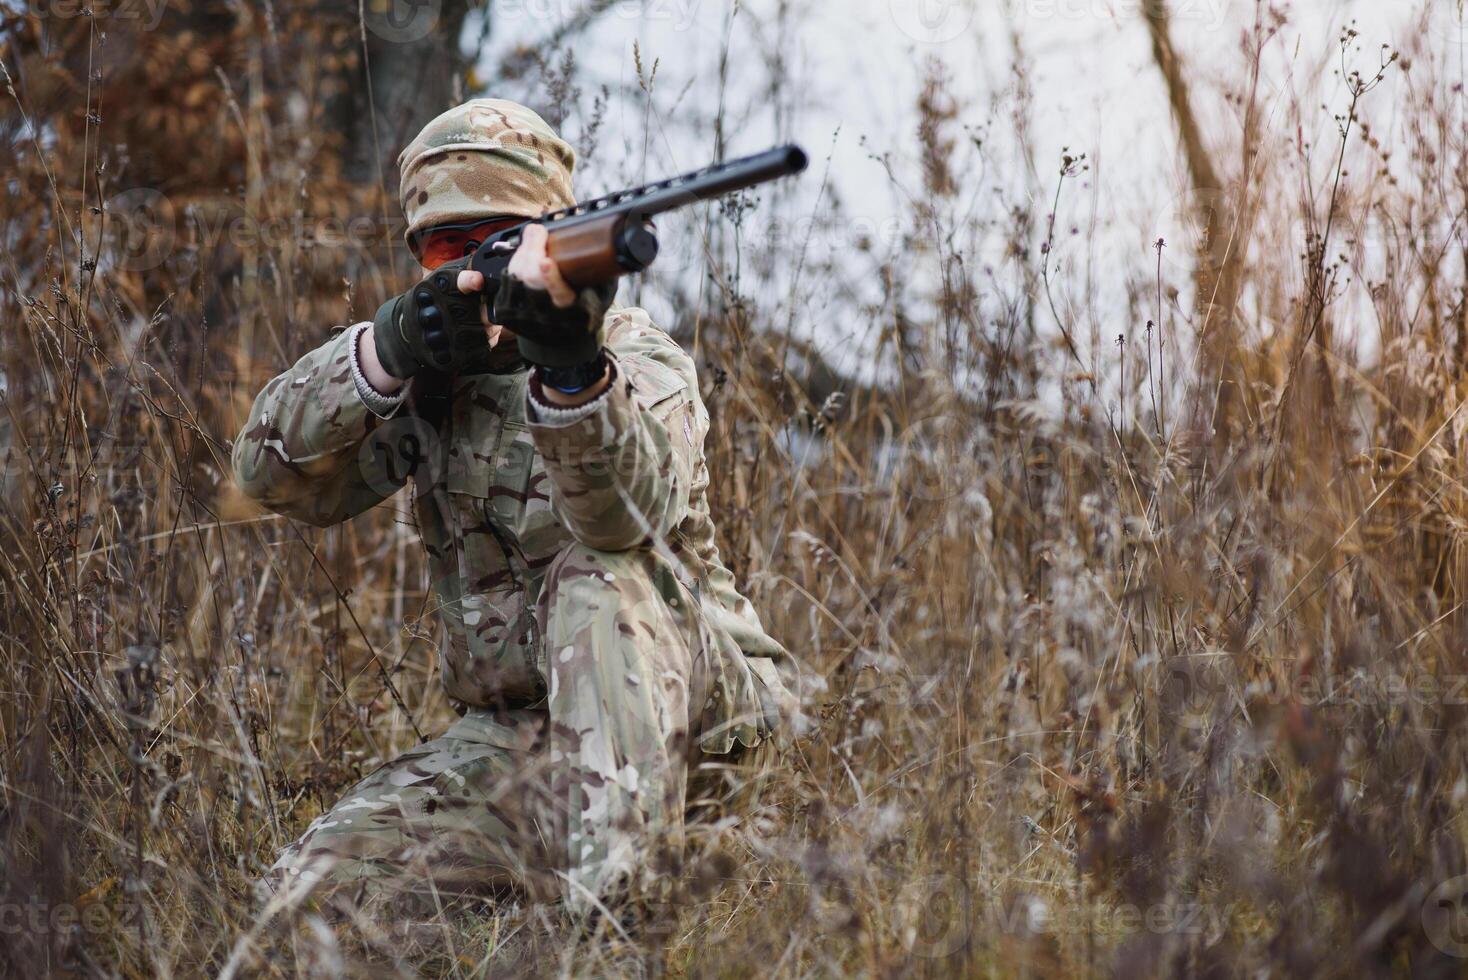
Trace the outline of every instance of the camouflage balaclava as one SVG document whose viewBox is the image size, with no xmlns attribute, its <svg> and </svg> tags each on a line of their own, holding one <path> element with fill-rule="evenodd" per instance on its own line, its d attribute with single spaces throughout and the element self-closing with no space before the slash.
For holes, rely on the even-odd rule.
<svg viewBox="0 0 1468 980">
<path fill-rule="evenodd" d="M 530 218 L 574 204 L 571 179 L 576 153 L 533 111 L 512 101 L 476 98 L 448 111 L 431 120 L 399 156 L 401 201 L 409 235 L 435 225 L 465 222 L 502 215 Z"/>
</svg>

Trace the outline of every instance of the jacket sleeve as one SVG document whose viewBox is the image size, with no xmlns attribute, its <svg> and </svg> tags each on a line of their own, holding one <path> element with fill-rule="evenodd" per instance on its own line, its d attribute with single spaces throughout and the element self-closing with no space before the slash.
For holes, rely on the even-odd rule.
<svg viewBox="0 0 1468 980">
<path fill-rule="evenodd" d="M 235 480 L 246 495 L 271 510 L 320 528 L 348 520 L 393 495 L 406 480 L 394 478 L 392 462 L 383 439 L 368 439 L 381 421 L 364 403 L 352 378 L 349 347 L 352 332 L 348 329 L 303 357 L 291 368 L 268 383 L 255 400 L 250 416 L 235 442 L 231 459 Z"/>
<path fill-rule="evenodd" d="M 552 505 L 559 519 L 580 543 L 599 550 L 618 551 L 652 544 L 674 530 L 687 511 L 692 483 L 709 421 L 699 398 L 694 363 L 669 336 L 652 324 L 644 310 L 627 308 L 609 314 L 607 352 L 615 373 L 610 388 L 582 410 L 563 412 L 547 411 L 531 389 L 527 411 L 532 436 L 553 486 Z"/>
</svg>

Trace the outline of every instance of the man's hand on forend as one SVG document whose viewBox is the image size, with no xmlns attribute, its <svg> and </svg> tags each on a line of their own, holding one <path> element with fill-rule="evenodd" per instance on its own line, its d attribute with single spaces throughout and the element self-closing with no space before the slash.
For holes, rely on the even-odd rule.
<svg viewBox="0 0 1468 980">
<path fill-rule="evenodd" d="M 533 225 L 526 228 L 521 244 L 511 260 L 492 303 L 489 319 L 518 335 L 520 351 L 528 362 L 541 367 L 573 368 L 596 360 L 604 345 L 604 319 L 616 290 L 616 282 L 577 290 L 565 281 L 556 263 L 546 252 L 547 232 L 543 226 Z"/>
</svg>

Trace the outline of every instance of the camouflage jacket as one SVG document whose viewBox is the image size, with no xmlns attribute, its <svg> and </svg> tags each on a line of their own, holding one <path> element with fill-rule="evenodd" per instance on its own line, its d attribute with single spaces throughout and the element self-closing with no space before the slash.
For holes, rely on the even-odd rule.
<svg viewBox="0 0 1468 980">
<path fill-rule="evenodd" d="M 774 662 L 789 656 L 763 629 L 757 615 L 720 559 L 706 495 L 709 475 L 702 447 L 709 423 L 691 358 L 639 308 L 615 308 L 607 316 L 607 348 L 617 379 L 590 416 L 565 426 L 527 421 L 527 370 L 456 378 L 441 419 L 412 401 L 386 421 L 368 411 L 351 378 L 347 331 L 339 334 L 266 384 L 233 448 L 233 468 L 242 491 L 275 512 L 321 527 L 344 521 L 387 499 L 413 479 L 415 521 L 428 554 L 437 604 L 446 629 L 439 662 L 447 695 L 465 707 L 535 702 L 544 695 L 535 606 L 546 568 L 573 539 L 599 550 L 653 549 L 660 567 L 698 598 L 707 641 L 724 654 L 723 702 L 736 705 L 756 690 L 768 721 L 789 702 Z"/>
</svg>

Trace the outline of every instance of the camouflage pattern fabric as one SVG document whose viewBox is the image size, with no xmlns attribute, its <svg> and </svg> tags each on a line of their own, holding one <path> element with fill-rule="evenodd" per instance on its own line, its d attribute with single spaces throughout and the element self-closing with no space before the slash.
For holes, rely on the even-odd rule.
<svg viewBox="0 0 1468 980">
<path fill-rule="evenodd" d="M 409 751 L 366 777 L 282 853 L 271 872 L 277 883 L 337 888 L 367 900 L 418 892 L 443 897 L 515 887 L 541 899 L 563 892 L 571 910 L 583 913 L 632 887 L 645 896 L 659 887 L 645 854 L 654 845 L 678 848 L 690 769 L 709 756 L 693 747 L 712 688 L 718 652 L 699 617 L 680 614 L 698 602 L 653 550 L 607 552 L 572 544 L 550 566 L 537 613 L 547 644 L 548 699 L 543 707 L 513 710 L 472 709 L 444 735 Z"/>
<path fill-rule="evenodd" d="M 552 838 L 542 825 L 551 812 L 544 793 L 549 784 L 541 764 L 546 712 L 538 710 L 471 713 L 444 734 L 401 755 L 360 781 L 328 812 L 313 821 L 301 838 L 284 849 L 266 879 L 274 886 L 338 887 L 359 900 L 397 900 L 414 893 L 442 897 L 519 887 L 545 898 L 557 892 L 547 876 L 558 861 L 544 846 Z"/>
<path fill-rule="evenodd" d="M 706 495 L 709 476 L 701 447 L 709 425 L 691 359 L 638 308 L 609 312 L 606 338 L 617 378 L 588 417 L 558 427 L 527 419 L 525 370 L 453 379 L 450 406 L 442 419 L 427 419 L 411 407 L 384 421 L 367 412 L 351 381 L 345 334 L 313 351 L 262 391 L 234 448 L 235 476 L 245 492 L 274 510 L 321 527 L 351 518 L 413 483 L 413 518 L 427 549 L 438 611 L 445 626 L 439 661 L 445 690 L 467 713 L 459 726 L 369 776 L 283 856 L 278 872 L 333 883 L 410 878 L 459 887 L 490 887 L 508 876 L 535 890 L 534 869 L 565 870 L 557 879 L 564 897 L 577 908 L 625 883 L 652 839 L 679 835 L 690 754 L 723 755 L 761 744 L 795 708 L 785 682 L 790 658 L 765 631 L 718 555 Z M 539 741 L 513 741 L 485 721 L 508 712 L 542 712 L 547 729 Z M 514 809 L 503 796 L 506 784 L 542 787 L 513 794 Z M 531 720 L 516 715 L 522 735 Z"/>
<path fill-rule="evenodd" d="M 442 114 L 430 122 L 399 156 L 401 202 L 409 233 L 439 224 L 465 222 L 496 216 L 535 217 L 573 204 L 572 179 L 576 153 L 536 113 L 514 102 L 476 98 Z"/>
</svg>

